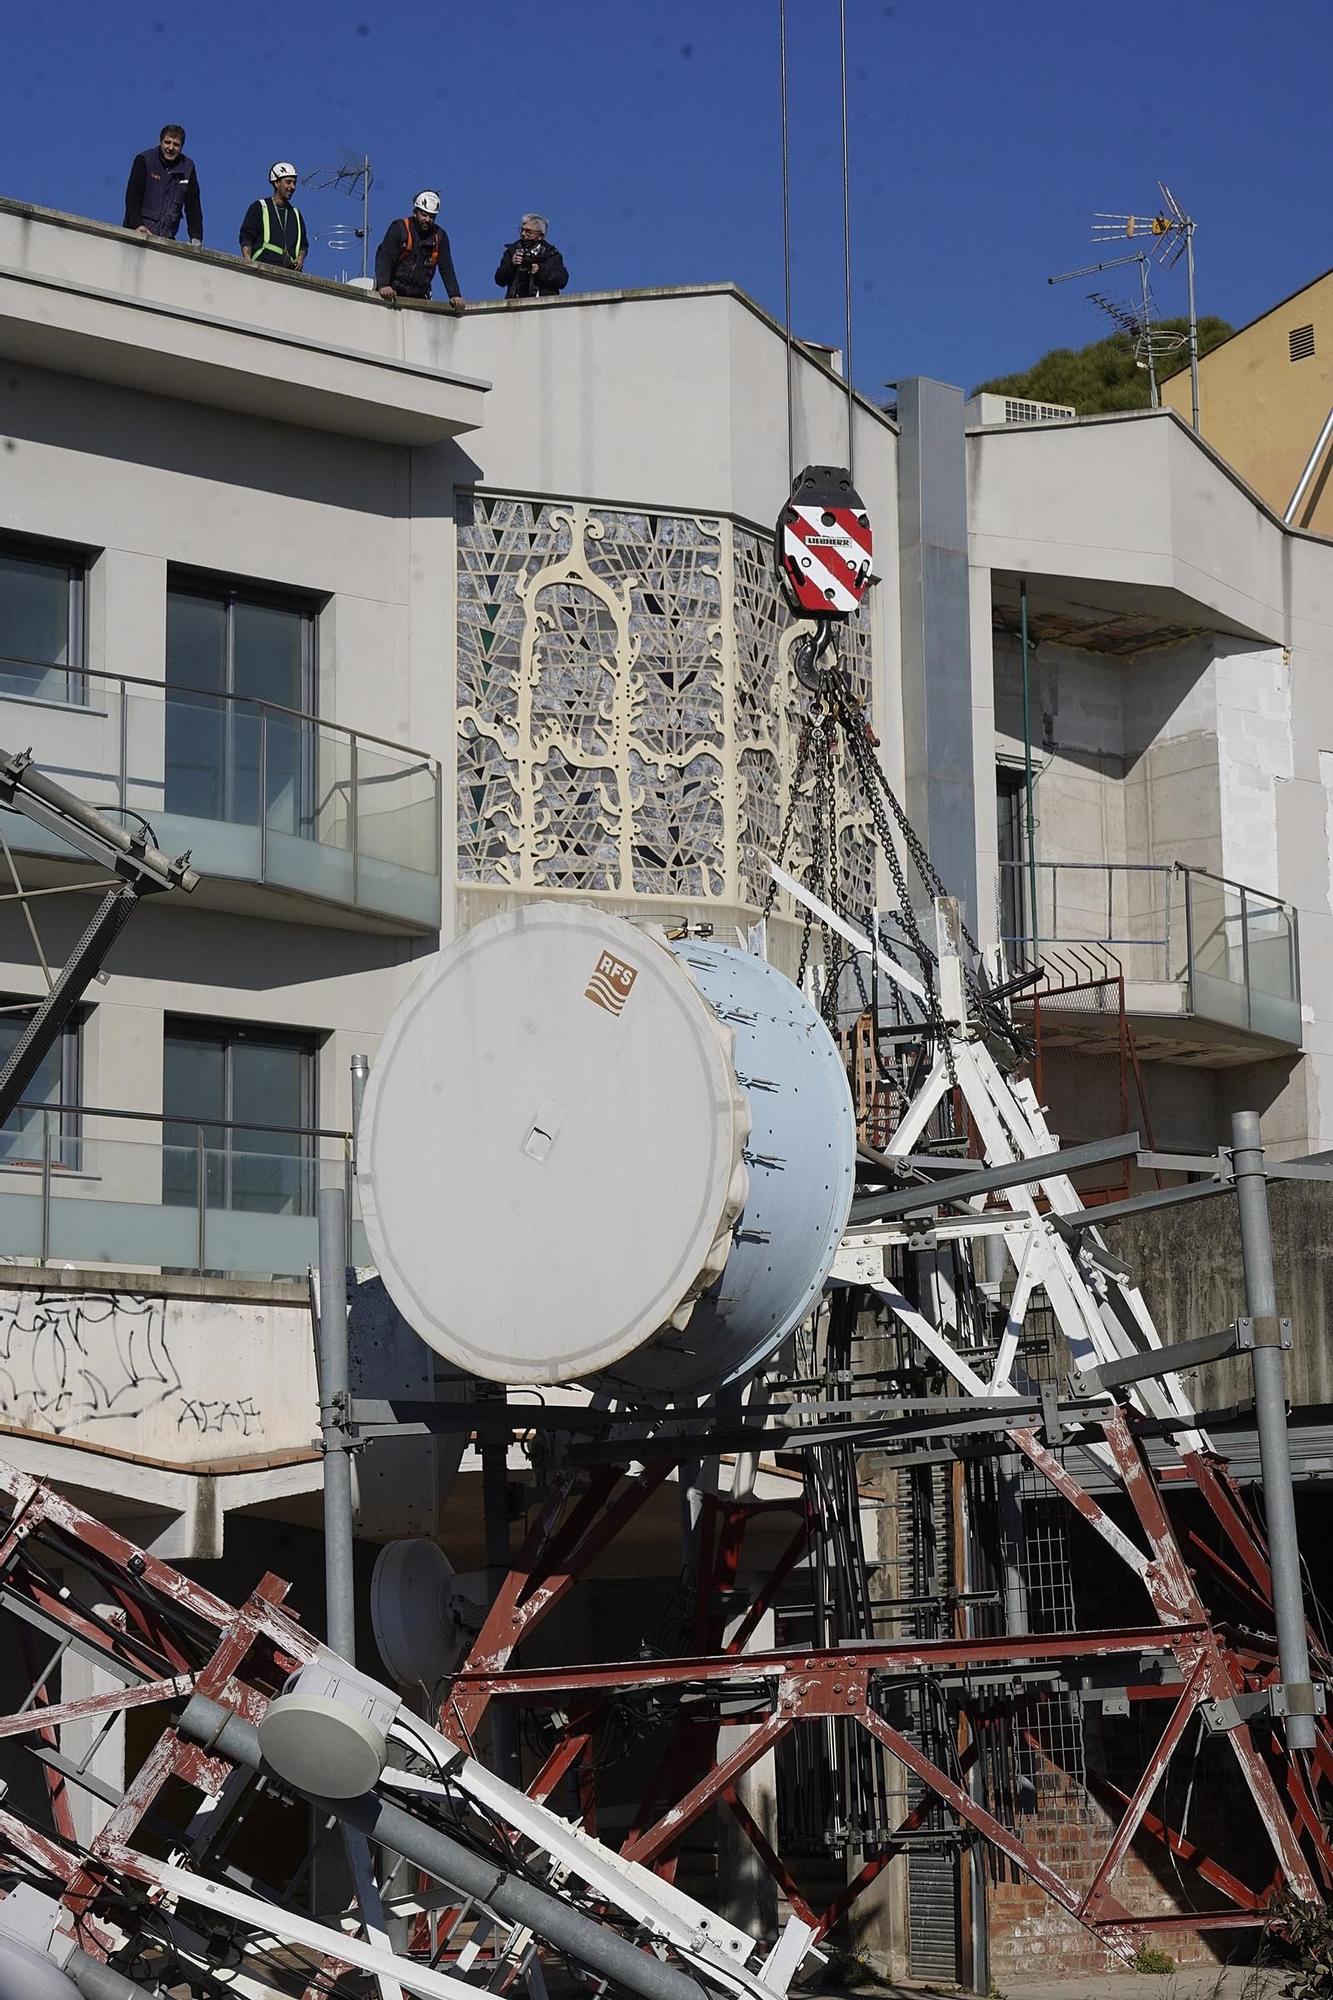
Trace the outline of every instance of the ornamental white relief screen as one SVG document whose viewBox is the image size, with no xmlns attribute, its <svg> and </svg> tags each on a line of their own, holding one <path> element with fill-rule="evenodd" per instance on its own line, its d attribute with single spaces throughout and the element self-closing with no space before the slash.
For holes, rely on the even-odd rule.
<svg viewBox="0 0 1333 2000">
<path fill-rule="evenodd" d="M 692 899 L 758 908 L 763 899 L 763 856 L 775 853 L 798 756 L 805 699 L 790 670 L 790 620 L 779 598 L 768 538 L 727 520 L 476 493 L 460 500 L 458 527 L 458 872 L 460 882 L 534 891 Z M 848 905 L 863 911 L 874 901 L 874 862 L 859 801 L 839 832 Z M 871 682 L 871 632 L 864 612 L 844 636 L 843 657 L 859 700 L 867 701 Z M 789 864 L 799 872 L 809 855 L 810 815 L 802 803 L 788 845 Z"/>
</svg>

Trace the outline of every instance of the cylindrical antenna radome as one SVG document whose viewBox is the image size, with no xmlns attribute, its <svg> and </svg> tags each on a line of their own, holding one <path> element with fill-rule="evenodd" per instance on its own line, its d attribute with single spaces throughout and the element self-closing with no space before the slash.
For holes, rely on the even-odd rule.
<svg viewBox="0 0 1333 2000">
<path fill-rule="evenodd" d="M 856 1131 L 844 1064 L 824 1024 L 792 983 L 761 959 L 710 939 L 673 942 L 585 904 L 528 904 L 479 925 L 442 953 L 399 1005 L 373 1066 L 362 1110 L 359 1183 L 370 1251 L 399 1310 L 424 1339 L 457 1366 L 491 1381 L 549 1383 L 579 1380 L 666 1396 L 699 1394 L 752 1376 L 815 1302 L 844 1229 L 853 1186 Z"/>
</svg>

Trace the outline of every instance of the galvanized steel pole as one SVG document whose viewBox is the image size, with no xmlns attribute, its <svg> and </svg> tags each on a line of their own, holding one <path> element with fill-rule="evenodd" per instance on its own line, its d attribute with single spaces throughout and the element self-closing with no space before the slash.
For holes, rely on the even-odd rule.
<svg viewBox="0 0 1333 2000">
<path fill-rule="evenodd" d="M 509 1428 L 494 1422 L 481 1425 L 479 1440 L 482 1469 L 484 1530 L 489 1605 L 494 1606 L 511 1569 L 508 1469 Z M 489 1708 L 491 1765 L 497 1775 L 509 1783 L 523 1789 L 517 1710 L 503 1702 L 495 1702 Z M 504 1392 L 493 1384 L 478 1384 L 478 1400 L 503 1408 Z"/>
<path fill-rule="evenodd" d="M 342 1188 L 321 1189 L 318 1197 L 320 1426 L 323 1443 L 323 1499 L 326 1578 L 326 1630 L 328 1647 L 352 1663 L 355 1659 L 355 1610 L 352 1470 L 348 1424 L 350 1392 L 346 1268 L 346 1207 Z"/>
<path fill-rule="evenodd" d="M 1287 1422 L 1285 1374 L 1281 1347 L 1269 1339 L 1278 1314 L 1260 1120 L 1254 1111 L 1235 1112 L 1232 1122 L 1232 1162 L 1238 1207 L 1248 1315 L 1255 1322 L 1256 1340 L 1252 1356 L 1257 1421 L 1281 1678 L 1287 1709 L 1285 1737 L 1289 1750 L 1313 1751 L 1316 1739 L 1313 1689 L 1310 1676 L 1305 1611 L 1293 1494 Z"/>
<path fill-rule="evenodd" d="M 1186 247 L 1189 338 L 1191 389 L 1191 423 L 1196 434 L 1201 433 L 1199 376 L 1198 326 L 1195 293 L 1194 227 L 1192 219 L 1185 223 Z"/>
<path fill-rule="evenodd" d="M 369 1059 L 363 1052 L 352 1055 L 350 1064 L 351 1078 L 352 1116 L 351 1125 L 353 1159 L 359 1158 L 359 1129 L 364 1096 L 369 1074 Z"/>
<path fill-rule="evenodd" d="M 1032 968 L 1040 963 L 1040 934 L 1037 867 L 1035 849 L 1034 783 L 1031 722 L 1030 659 L 1027 581 L 1020 579 L 1020 632 L 1024 750 L 1025 829 L 1022 844 L 1026 851 L 1027 893 L 1030 906 L 1029 915 Z"/>
<path fill-rule="evenodd" d="M 150 1989 L 131 1980 L 107 1964 L 76 1947 L 64 1968 L 67 1977 L 83 2000 L 152 2000 L 152 1993 L 160 1989 Z"/>
</svg>

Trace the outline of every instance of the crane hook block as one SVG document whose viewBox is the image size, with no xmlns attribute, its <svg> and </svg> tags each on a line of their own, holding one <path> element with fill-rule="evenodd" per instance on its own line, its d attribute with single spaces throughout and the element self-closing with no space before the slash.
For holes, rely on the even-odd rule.
<svg viewBox="0 0 1333 2000">
<path fill-rule="evenodd" d="M 812 465 L 801 472 L 778 519 L 775 540 L 779 580 L 794 615 L 842 619 L 855 612 L 870 583 L 873 541 L 870 519 L 846 469 Z"/>
</svg>

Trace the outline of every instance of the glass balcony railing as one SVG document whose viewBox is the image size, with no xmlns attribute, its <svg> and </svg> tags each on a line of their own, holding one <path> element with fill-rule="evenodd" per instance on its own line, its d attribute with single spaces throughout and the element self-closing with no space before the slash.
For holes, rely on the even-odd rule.
<svg viewBox="0 0 1333 2000">
<path fill-rule="evenodd" d="M 1297 1045 L 1301 1042 L 1298 934 L 1296 910 L 1273 897 L 1200 869 L 1187 869 L 1185 914 L 1192 1009 L 1201 1017 Z"/>
<path fill-rule="evenodd" d="M 172 854 L 190 849 L 195 867 L 207 878 L 269 887 L 425 932 L 438 928 L 440 916 L 440 771 L 436 760 L 401 745 L 263 700 L 186 689 L 129 677 L 54 671 L 0 658 L 0 737 L 29 744 L 40 767 L 94 806 L 147 819 L 158 845 Z M 67 853 L 58 837 L 12 815 L 11 844 L 24 852 Z M 3 722 L 11 703 L 21 705 L 22 721 Z"/>
<path fill-rule="evenodd" d="M 301 1278 L 318 1259 L 318 1191 L 341 1186 L 347 1195 L 349 1262 L 368 1262 L 364 1233 L 353 1211 L 351 1135 L 331 1130 L 237 1125 L 88 1107 L 31 1104 L 22 1106 L 0 1134 L 0 1239 L 10 1260 L 234 1278 Z"/>
<path fill-rule="evenodd" d="M 1129 984 L 1170 983 L 1183 986 L 1189 1016 L 1299 1048 L 1302 1041 L 1298 925 L 1296 909 L 1278 898 L 1197 867 L 1181 864 L 1001 863 L 1001 908 L 1008 913 L 1004 944 L 1015 969 L 1057 957 L 1069 968 L 1093 975 L 1099 962 L 1109 956 Z M 1035 890 L 1037 905 L 1035 926 L 1028 915 Z"/>
</svg>

